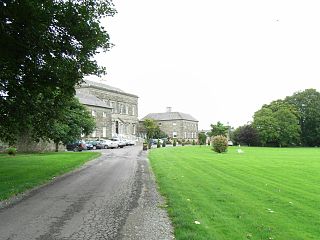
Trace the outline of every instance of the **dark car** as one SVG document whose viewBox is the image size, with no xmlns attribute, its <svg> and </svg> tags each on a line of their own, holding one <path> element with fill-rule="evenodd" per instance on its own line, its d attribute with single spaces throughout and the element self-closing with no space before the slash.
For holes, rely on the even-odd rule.
<svg viewBox="0 0 320 240">
<path fill-rule="evenodd" d="M 101 143 L 95 140 L 90 140 L 92 141 L 87 141 L 88 144 L 92 144 L 94 150 L 95 149 L 102 149 L 103 147 Z"/>
<path fill-rule="evenodd" d="M 75 141 L 66 145 L 66 149 L 69 151 L 80 151 L 88 149 L 86 147 L 86 146 L 85 142 L 84 142 L 80 140 L 79 141 Z"/>
</svg>

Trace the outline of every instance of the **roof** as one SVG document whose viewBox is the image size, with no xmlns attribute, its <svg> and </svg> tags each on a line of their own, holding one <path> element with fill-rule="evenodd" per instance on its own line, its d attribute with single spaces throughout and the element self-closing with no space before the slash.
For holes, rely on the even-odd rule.
<svg viewBox="0 0 320 240">
<path fill-rule="evenodd" d="M 82 93 L 84 92 L 77 91 L 76 96 L 79 99 L 80 103 L 87 105 L 100 107 L 107 108 L 111 109 L 112 107 L 109 106 L 104 102 L 93 95 L 86 93 Z"/>
<path fill-rule="evenodd" d="M 185 120 L 194 121 L 198 122 L 198 120 L 193 117 L 189 114 L 178 112 L 165 112 L 163 113 L 151 113 L 144 117 L 142 120 L 149 119 L 153 119 L 159 121 L 177 120 Z"/>
<path fill-rule="evenodd" d="M 81 85 L 82 89 L 84 87 L 93 87 L 98 89 L 107 90 L 112 92 L 124 94 L 130 96 L 137 97 L 139 97 L 133 94 L 127 93 L 120 89 L 115 87 L 113 87 L 102 82 L 97 82 L 88 80 L 84 80 L 84 81 Z"/>
</svg>

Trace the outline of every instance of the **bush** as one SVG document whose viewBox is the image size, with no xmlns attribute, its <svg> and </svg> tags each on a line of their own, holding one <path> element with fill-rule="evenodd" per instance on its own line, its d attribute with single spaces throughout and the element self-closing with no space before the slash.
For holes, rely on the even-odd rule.
<svg viewBox="0 0 320 240">
<path fill-rule="evenodd" d="M 185 144 L 185 140 L 183 138 L 181 142 L 182 146 L 186 145 Z"/>
<path fill-rule="evenodd" d="M 174 139 L 173 142 L 173 147 L 175 147 L 177 143 L 176 139 Z"/>
<path fill-rule="evenodd" d="M 162 147 L 166 147 L 166 140 L 163 140 Z"/>
<path fill-rule="evenodd" d="M 17 148 L 12 147 L 10 147 L 6 149 L 7 153 L 10 155 L 15 156 L 17 150 L 15 149 Z"/>
<path fill-rule="evenodd" d="M 209 139 L 207 143 L 209 147 L 211 144 Z"/>
<path fill-rule="evenodd" d="M 159 138 L 157 141 L 157 148 L 160 148 L 161 146 Z"/>
<path fill-rule="evenodd" d="M 194 138 L 192 141 L 192 145 L 195 145 L 196 144 Z"/>
<path fill-rule="evenodd" d="M 212 141 L 212 150 L 213 150 L 218 153 L 222 153 L 227 151 L 228 145 L 228 141 L 226 137 L 221 135 L 217 135 L 219 136 L 215 136 Z"/>
</svg>

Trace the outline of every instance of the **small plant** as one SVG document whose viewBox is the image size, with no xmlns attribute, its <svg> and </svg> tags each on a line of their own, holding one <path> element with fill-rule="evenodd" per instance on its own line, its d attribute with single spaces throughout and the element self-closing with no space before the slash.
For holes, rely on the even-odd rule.
<svg viewBox="0 0 320 240">
<path fill-rule="evenodd" d="M 211 144 L 210 140 L 208 140 L 207 145 L 210 146 Z"/>
<path fill-rule="evenodd" d="M 163 140 L 162 147 L 166 147 L 166 140 Z"/>
<path fill-rule="evenodd" d="M 185 140 L 183 138 L 181 142 L 182 146 L 186 145 L 185 144 Z"/>
<path fill-rule="evenodd" d="M 175 138 L 173 141 L 173 146 L 174 148 L 177 144 L 177 142 Z"/>
<path fill-rule="evenodd" d="M 10 147 L 6 149 L 7 153 L 12 156 L 15 156 L 16 154 L 16 150 L 17 152 L 16 148 L 12 147 Z"/>
<path fill-rule="evenodd" d="M 157 148 L 160 148 L 161 146 L 159 138 L 157 141 Z"/>
<path fill-rule="evenodd" d="M 212 150 L 213 150 L 218 153 L 222 153 L 227 151 L 228 145 L 228 141 L 226 137 L 221 135 L 217 135 L 219 136 L 215 136 L 212 141 Z"/>
<path fill-rule="evenodd" d="M 144 151 L 148 150 L 148 143 L 145 141 L 143 144 L 143 149 Z"/>
<path fill-rule="evenodd" d="M 192 141 L 192 145 L 196 145 L 194 138 Z"/>
</svg>

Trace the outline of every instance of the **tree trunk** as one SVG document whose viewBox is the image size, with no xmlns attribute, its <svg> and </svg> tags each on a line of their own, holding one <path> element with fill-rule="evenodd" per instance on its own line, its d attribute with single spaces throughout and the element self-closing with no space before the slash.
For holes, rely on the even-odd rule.
<svg viewBox="0 0 320 240">
<path fill-rule="evenodd" d="M 58 152 L 59 148 L 59 142 L 55 142 L 55 152 Z"/>
</svg>

